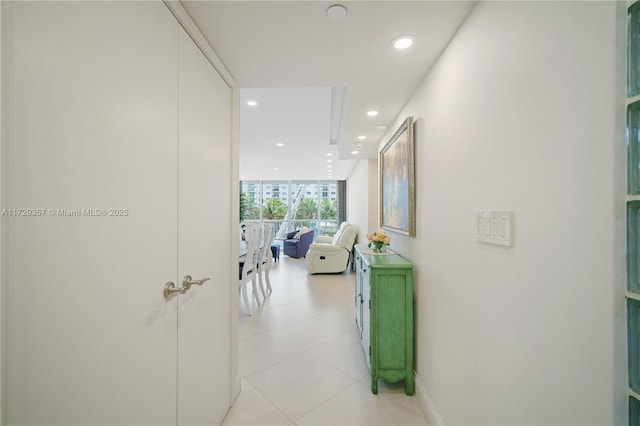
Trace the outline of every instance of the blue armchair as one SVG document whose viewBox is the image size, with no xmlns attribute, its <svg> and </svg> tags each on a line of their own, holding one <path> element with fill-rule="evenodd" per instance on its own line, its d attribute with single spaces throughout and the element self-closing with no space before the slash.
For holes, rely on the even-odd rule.
<svg viewBox="0 0 640 426">
<path fill-rule="evenodd" d="M 285 255 L 296 258 L 305 257 L 308 250 L 314 238 L 314 230 L 307 228 L 300 230 L 294 231 L 287 234 L 283 246 Z"/>
</svg>

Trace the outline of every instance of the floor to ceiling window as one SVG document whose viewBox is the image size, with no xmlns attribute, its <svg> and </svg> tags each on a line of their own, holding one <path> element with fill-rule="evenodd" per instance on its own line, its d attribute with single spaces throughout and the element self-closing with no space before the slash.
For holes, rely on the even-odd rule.
<svg viewBox="0 0 640 426">
<path fill-rule="evenodd" d="M 332 235 L 337 231 L 340 221 L 345 219 L 339 217 L 340 207 L 340 192 L 344 186 L 337 181 L 326 181 L 241 181 L 241 188 L 240 221 L 250 221 L 271 222 L 276 224 L 276 240 L 283 240 L 288 232 L 304 227 L 308 227 L 315 230 L 316 235 Z"/>
</svg>

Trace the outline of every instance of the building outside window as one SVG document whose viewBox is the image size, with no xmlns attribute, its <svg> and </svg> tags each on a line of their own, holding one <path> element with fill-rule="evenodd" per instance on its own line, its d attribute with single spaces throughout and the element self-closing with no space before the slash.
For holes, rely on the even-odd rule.
<svg viewBox="0 0 640 426">
<path fill-rule="evenodd" d="M 276 239 L 283 239 L 287 232 L 304 227 L 309 227 L 315 230 L 317 235 L 332 235 L 338 230 L 338 203 L 337 198 L 338 188 L 337 181 L 241 181 L 241 220 L 268 222 L 276 223 Z"/>
</svg>

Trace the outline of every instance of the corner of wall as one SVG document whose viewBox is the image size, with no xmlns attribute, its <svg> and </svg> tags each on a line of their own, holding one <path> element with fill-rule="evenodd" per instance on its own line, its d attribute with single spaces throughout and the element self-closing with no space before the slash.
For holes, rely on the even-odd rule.
<svg viewBox="0 0 640 426">
<path fill-rule="evenodd" d="M 8 172 L 6 151 L 11 137 L 11 104 L 13 97 L 10 89 L 12 85 L 12 73 L 8 70 L 11 57 L 13 53 L 9 41 L 12 37 L 12 2 L 0 2 L 0 9 L 0 145 L 0 207 L 5 207 L 7 203 L 6 179 Z M 0 220 L 0 426 L 7 423 L 5 406 L 7 402 L 6 382 L 7 336 L 6 326 L 7 306 L 6 290 L 7 280 L 7 259 L 6 252 L 7 237 L 6 217 Z"/>
<path fill-rule="evenodd" d="M 238 324 L 239 302 L 237 292 L 232 291 L 230 305 L 231 354 L 230 383 L 231 387 L 230 394 L 230 406 L 234 405 L 241 391 L 241 377 L 239 371 L 239 337 Z M 235 85 L 232 90 L 232 135 L 231 164 L 232 182 L 239 182 L 239 109 L 238 105 L 239 95 L 239 88 Z M 237 233 L 237 226 L 240 224 L 234 221 L 239 219 L 240 190 L 239 184 L 232 185 L 231 195 L 232 221 L 237 224 L 231 226 L 231 240 L 232 252 L 237 252 L 239 249 L 239 245 Z M 235 267 L 236 259 L 232 257 L 232 267 Z"/>
</svg>

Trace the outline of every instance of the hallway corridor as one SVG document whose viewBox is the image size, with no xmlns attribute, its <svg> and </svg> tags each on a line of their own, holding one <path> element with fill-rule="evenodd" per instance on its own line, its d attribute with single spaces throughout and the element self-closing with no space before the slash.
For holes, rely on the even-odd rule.
<svg viewBox="0 0 640 426">
<path fill-rule="evenodd" d="M 224 425 L 426 425 L 425 421 L 415 397 L 409 397 L 404 394 L 404 382 L 389 384 L 379 380 L 379 395 L 373 395 L 363 352 L 358 337 L 353 304 L 354 274 L 350 272 L 334 275 L 308 275 L 303 259 L 284 257 L 272 266 L 271 277 L 273 292 L 264 305 L 251 317 L 244 315 L 242 302 L 239 322 L 240 352 L 240 373 L 242 377 L 242 392 L 225 420 Z"/>
</svg>

